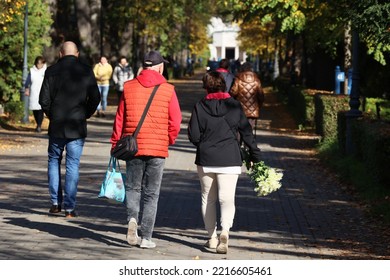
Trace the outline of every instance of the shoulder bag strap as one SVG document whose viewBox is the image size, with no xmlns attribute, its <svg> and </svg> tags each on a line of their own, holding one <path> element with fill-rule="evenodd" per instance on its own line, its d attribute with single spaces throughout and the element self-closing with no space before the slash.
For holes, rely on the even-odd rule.
<svg viewBox="0 0 390 280">
<path fill-rule="evenodd" d="M 136 129 L 133 134 L 134 137 L 136 137 L 139 132 L 140 129 L 143 123 L 152 101 L 157 90 L 160 85 L 156 85 L 153 90 L 146 106 L 139 122 Z"/>
<path fill-rule="evenodd" d="M 235 134 L 231 126 L 228 121 L 225 117 L 226 116 L 222 116 L 222 117 L 226 122 L 230 129 L 230 130 L 235 138 L 239 146 L 240 146 L 240 142 L 239 141 L 236 132 Z"/>
</svg>

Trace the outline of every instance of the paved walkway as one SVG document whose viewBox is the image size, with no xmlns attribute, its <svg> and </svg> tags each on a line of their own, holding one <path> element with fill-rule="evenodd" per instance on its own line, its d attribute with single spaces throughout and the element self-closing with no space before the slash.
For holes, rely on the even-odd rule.
<svg viewBox="0 0 390 280">
<path fill-rule="evenodd" d="M 11 143 L 8 149 L 0 150 L 0 259 L 6 259 L 117 260 L 133 259 L 138 260 L 217 260 L 228 259 L 232 260 L 345 259 L 390 259 L 389 230 L 374 227 L 375 223 L 365 216 L 362 208 L 333 174 L 324 169 L 315 157 L 313 148 L 317 140 L 316 136 L 300 134 L 293 131 L 280 129 L 278 118 L 283 111 L 272 95 L 268 93 L 257 133 L 258 145 L 262 149 L 265 161 L 270 165 L 284 170 L 283 188 L 267 197 L 256 197 L 246 174 L 242 174 L 239 180 L 236 199 L 236 219 L 231 235 L 228 255 L 221 255 L 202 247 L 206 238 L 200 211 L 200 190 L 194 163 L 194 148 L 187 139 L 186 126 L 192 105 L 204 95 L 198 76 L 192 80 L 175 81 L 184 119 L 177 143 L 171 147 L 164 175 L 154 238 L 158 246 L 148 250 L 130 246 L 125 242 L 126 226 L 126 214 L 123 205 L 110 203 L 97 197 L 109 158 L 109 142 L 115 110 L 114 105 L 106 118 L 91 118 L 89 122 L 89 133 L 82 158 L 78 198 L 78 218 L 66 219 L 61 215 L 48 215 L 49 205 L 46 174 L 47 162 L 47 136 L 29 131 L 6 131 L 0 128 L 0 139 Z"/>
</svg>

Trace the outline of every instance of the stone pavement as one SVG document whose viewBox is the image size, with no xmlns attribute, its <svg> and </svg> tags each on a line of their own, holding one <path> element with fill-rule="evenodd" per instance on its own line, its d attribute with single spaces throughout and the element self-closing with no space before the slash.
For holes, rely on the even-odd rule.
<svg viewBox="0 0 390 280">
<path fill-rule="evenodd" d="M 281 105 L 276 102 L 272 94 L 268 93 L 257 132 L 257 139 L 265 160 L 271 166 L 282 169 L 284 173 L 283 186 L 279 191 L 266 197 L 256 197 L 247 175 L 243 173 L 239 179 L 236 200 L 236 211 L 235 224 L 231 231 L 229 251 L 227 255 L 216 254 L 213 250 L 203 248 L 206 238 L 200 211 L 200 189 L 194 162 L 194 148 L 187 139 L 186 128 L 192 105 L 204 95 L 199 76 L 174 82 L 183 112 L 182 130 L 176 144 L 170 148 L 170 156 L 167 160 L 162 186 L 157 219 L 153 238 L 157 245 L 156 249 L 144 249 L 129 246 L 125 240 L 126 228 L 126 215 L 124 206 L 96 198 L 108 163 L 110 146 L 109 140 L 116 106 L 110 106 L 108 116 L 104 118 L 92 117 L 89 121 L 89 132 L 81 162 L 77 210 L 80 217 L 66 220 L 62 215 L 48 215 L 49 203 L 47 185 L 47 135 L 34 133 L 30 131 L 7 131 L 0 128 L 0 140 L 11 142 L 11 146 L 0 151 L 0 260 L 46 260 L 50 259 L 69 260 L 193 260 L 269 260 L 350 259 L 390 259 L 390 253 L 388 228 L 381 228 L 364 215 L 364 210 L 335 176 L 324 168 L 316 158 L 313 147 L 318 140 L 315 135 L 303 134 L 290 130 L 276 129 Z"/>
</svg>

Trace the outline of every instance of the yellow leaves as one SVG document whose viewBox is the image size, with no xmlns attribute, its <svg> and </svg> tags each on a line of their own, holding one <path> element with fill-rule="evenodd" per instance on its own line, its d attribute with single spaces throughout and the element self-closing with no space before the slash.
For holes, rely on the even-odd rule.
<svg viewBox="0 0 390 280">
<path fill-rule="evenodd" d="M 0 3 L 0 11 L 1 9 L 0 16 L 0 26 L 2 30 L 2 31 L 7 32 L 8 30 L 6 25 L 11 23 L 15 18 L 21 15 L 26 4 L 26 1 L 5 0 L 3 3 Z"/>
<path fill-rule="evenodd" d="M 274 44 L 270 44 L 270 38 L 272 38 L 272 34 L 275 27 L 274 23 L 270 22 L 267 24 L 263 24 L 262 25 L 258 18 L 247 22 L 240 23 L 240 27 L 241 31 L 240 32 L 238 38 L 240 42 L 240 46 L 244 48 L 248 53 L 255 54 L 259 54 L 261 55 L 274 50 Z"/>
<path fill-rule="evenodd" d="M 297 22 L 296 21 L 297 25 L 299 20 L 300 21 L 303 23 L 304 23 L 305 19 L 306 18 L 304 13 L 301 11 L 300 10 L 293 12 L 291 15 L 291 17 L 295 19 Z"/>
<path fill-rule="evenodd" d="M 299 8 L 299 5 L 296 1 L 292 6 L 292 10 L 293 12 L 297 12 Z"/>
</svg>

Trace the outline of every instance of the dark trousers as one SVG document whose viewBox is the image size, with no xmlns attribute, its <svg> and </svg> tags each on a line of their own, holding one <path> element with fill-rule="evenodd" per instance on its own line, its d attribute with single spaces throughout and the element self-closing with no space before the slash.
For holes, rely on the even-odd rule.
<svg viewBox="0 0 390 280">
<path fill-rule="evenodd" d="M 121 97 L 123 93 L 123 91 L 116 90 L 118 103 L 119 104 Z"/>
<path fill-rule="evenodd" d="M 34 118 L 37 124 L 37 127 L 41 127 L 43 121 L 44 115 L 44 114 L 43 110 L 33 110 L 33 112 Z"/>
</svg>

